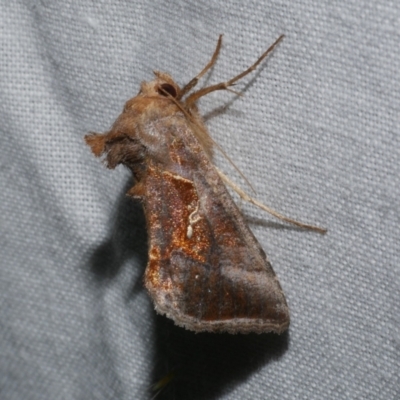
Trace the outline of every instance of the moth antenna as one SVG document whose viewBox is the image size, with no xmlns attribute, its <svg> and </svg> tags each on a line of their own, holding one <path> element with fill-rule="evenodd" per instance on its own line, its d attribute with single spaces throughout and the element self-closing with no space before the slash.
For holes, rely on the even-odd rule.
<svg viewBox="0 0 400 400">
<path fill-rule="evenodd" d="M 256 206 L 272 215 L 277 218 L 281 220 L 300 227 L 306 229 L 315 231 L 324 235 L 327 231 L 327 229 L 316 226 L 303 223 L 285 216 L 265 205 L 248 195 L 216 167 L 215 167 L 217 172 L 223 181 L 228 185 L 244 200 L 255 205 Z"/>
<path fill-rule="evenodd" d="M 211 139 L 213 143 L 219 150 L 228 161 L 236 170 L 255 194 L 256 194 L 256 191 L 253 186 L 249 180 L 235 164 L 228 155 L 218 143 L 211 137 Z"/>
<path fill-rule="evenodd" d="M 241 97 L 245 95 L 244 94 L 240 92 L 234 90 L 230 88 L 227 88 L 226 90 L 236 95 Z"/>
<path fill-rule="evenodd" d="M 165 387 L 169 385 L 171 381 L 175 378 L 175 373 L 173 372 L 171 372 L 167 374 L 157 382 L 156 383 L 152 385 L 152 389 L 155 393 L 151 400 L 154 400 L 159 395 L 161 391 L 165 389 Z"/>
<path fill-rule="evenodd" d="M 284 37 L 282 34 L 259 58 L 256 62 L 244 71 L 238 75 L 231 79 L 225 82 L 220 83 L 201 89 L 196 92 L 192 93 L 185 101 L 188 107 L 195 103 L 198 99 L 214 91 L 221 90 L 226 90 L 230 86 L 231 86 L 236 82 L 256 69 L 259 64 L 273 51 L 278 44 Z"/>
<path fill-rule="evenodd" d="M 178 100 L 180 99 L 187 93 L 196 86 L 198 82 L 201 78 L 216 62 L 221 48 L 223 35 L 221 34 L 219 37 L 216 48 L 211 59 L 208 64 L 204 67 L 202 71 L 188 83 L 184 86 L 182 90 Z"/>
</svg>

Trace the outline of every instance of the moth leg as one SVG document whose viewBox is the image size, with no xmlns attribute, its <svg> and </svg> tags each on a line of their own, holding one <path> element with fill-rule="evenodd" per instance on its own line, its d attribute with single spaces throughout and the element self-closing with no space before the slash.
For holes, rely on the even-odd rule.
<svg viewBox="0 0 400 400">
<path fill-rule="evenodd" d="M 190 82 L 185 85 L 181 91 L 179 98 L 180 99 L 193 88 L 197 85 L 198 82 L 201 78 L 215 63 L 218 57 L 221 48 L 222 42 L 222 36 L 224 35 L 220 35 L 217 44 L 216 48 L 210 61 L 197 76 L 193 78 Z"/>
<path fill-rule="evenodd" d="M 198 99 L 214 91 L 221 90 L 226 90 L 236 82 L 256 69 L 259 64 L 267 57 L 269 53 L 271 53 L 278 44 L 284 37 L 284 35 L 281 35 L 261 56 L 254 64 L 244 71 L 230 80 L 201 89 L 196 92 L 192 94 L 187 98 L 185 102 L 188 107 L 192 106 Z"/>
<path fill-rule="evenodd" d="M 146 189 L 143 183 L 144 182 L 139 181 L 141 182 L 137 182 L 128 190 L 127 195 L 136 199 L 142 200 L 143 198 L 146 194 Z"/>
</svg>

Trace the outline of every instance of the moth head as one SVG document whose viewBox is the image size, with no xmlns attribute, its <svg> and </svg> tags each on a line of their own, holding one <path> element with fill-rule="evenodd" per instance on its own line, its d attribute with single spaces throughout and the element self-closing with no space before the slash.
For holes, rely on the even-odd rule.
<svg viewBox="0 0 400 400">
<path fill-rule="evenodd" d="M 145 96 L 152 96 L 171 97 L 175 99 L 179 99 L 181 91 L 179 87 L 169 74 L 157 71 L 154 71 L 155 79 L 149 82 L 142 82 L 140 91 L 138 95 Z"/>
</svg>

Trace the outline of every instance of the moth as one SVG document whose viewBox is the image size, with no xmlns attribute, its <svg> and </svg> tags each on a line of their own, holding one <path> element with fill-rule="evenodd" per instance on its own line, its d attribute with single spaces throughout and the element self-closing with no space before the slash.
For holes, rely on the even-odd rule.
<svg viewBox="0 0 400 400">
<path fill-rule="evenodd" d="M 231 197 L 225 185 L 230 182 L 213 164 L 212 160 L 214 144 L 201 117 L 196 104 L 201 97 L 218 90 L 229 90 L 232 85 L 255 69 L 282 39 L 282 34 L 251 67 L 228 81 L 193 91 L 199 80 L 216 62 L 222 43 L 222 34 L 211 59 L 198 75 L 182 88 L 166 73 L 154 71 L 155 79 L 149 82 L 143 82 L 137 95 L 126 102 L 124 109 L 109 131 L 102 134 L 92 133 L 84 137 L 96 157 L 104 155 L 107 166 L 112 169 L 122 163 L 132 171 L 134 184 L 127 194 L 143 203 L 149 238 L 149 251 L 144 283 L 154 303 L 156 311 L 169 317 L 178 325 L 196 332 L 261 333 L 269 332 L 282 333 L 288 328 L 290 320 L 288 305 L 278 280 L 262 248 L 248 227 L 243 216 Z M 311 229 L 322 229 L 293 221 L 271 211 L 275 216 Z M 256 204 L 261 205 L 238 188 L 233 186 L 242 197 Z"/>
</svg>

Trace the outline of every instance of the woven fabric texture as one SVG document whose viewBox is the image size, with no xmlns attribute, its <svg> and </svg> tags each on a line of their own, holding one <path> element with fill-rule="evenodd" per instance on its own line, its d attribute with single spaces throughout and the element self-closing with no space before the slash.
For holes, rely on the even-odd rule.
<svg viewBox="0 0 400 400">
<path fill-rule="evenodd" d="M 0 398 L 4 400 L 25 399 L 152 399 L 240 399 L 400 399 L 400 137 L 400 3 L 383 1 L 234 1 L 144 1 L 114 2 L 26 0 L 10 2 L 0 1 L 0 132 Z M 282 32 L 287 37 L 257 71 L 235 86 L 244 96 L 222 91 L 201 99 L 200 108 L 215 139 L 256 188 L 257 199 L 291 217 L 329 228 L 325 236 L 295 229 L 242 202 L 238 202 L 279 277 L 291 310 L 291 325 L 287 335 L 229 335 L 193 334 L 156 315 L 142 282 L 147 259 L 146 225 L 140 205 L 124 196 L 132 181 L 126 169 L 107 170 L 92 154 L 82 139 L 88 131 L 105 132 L 119 114 L 126 100 L 137 94 L 141 80 L 152 80 L 152 70 L 168 71 L 180 85 L 190 81 L 210 59 L 220 33 L 224 34 L 223 48 L 217 64 L 200 85 L 223 81 L 246 69 Z M 217 153 L 215 163 L 243 188 L 245 184 L 224 157 Z"/>
</svg>

